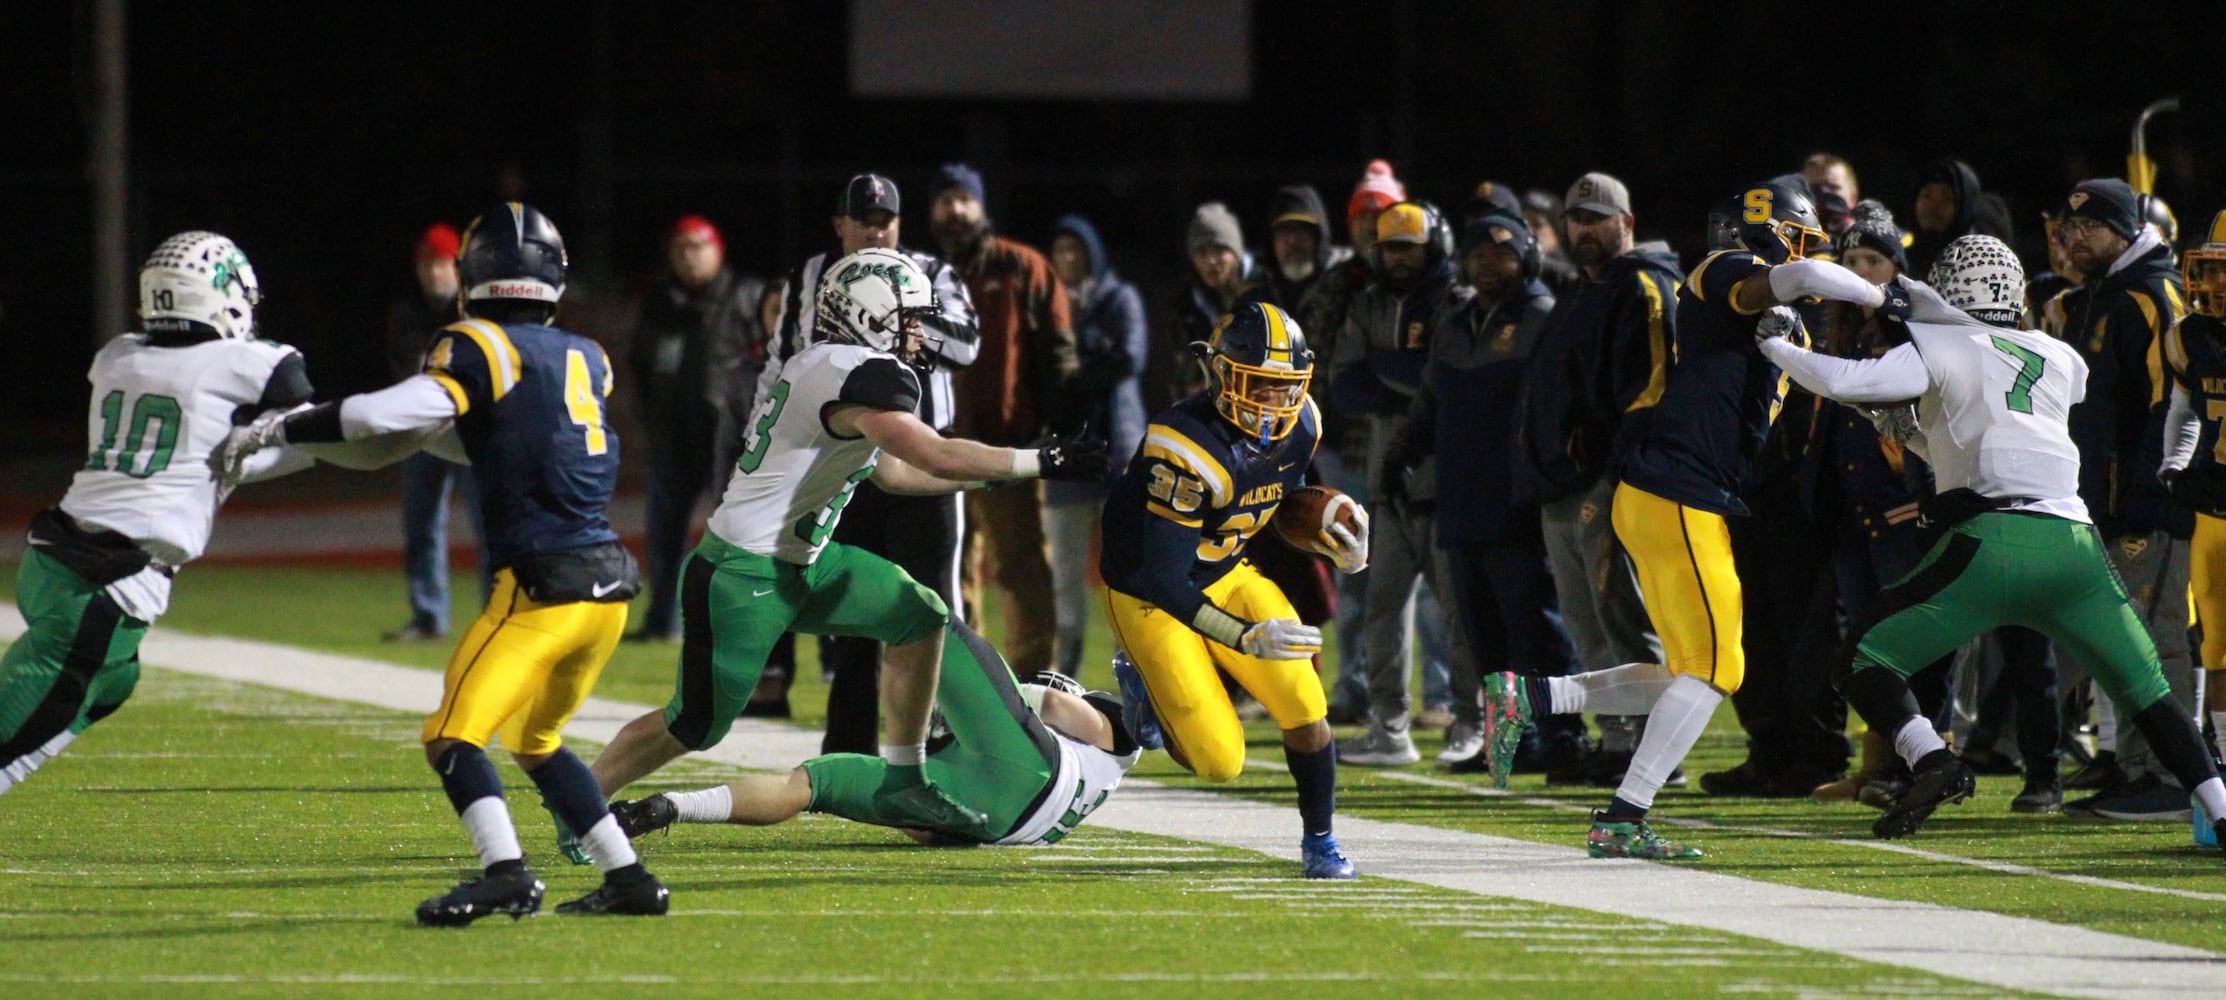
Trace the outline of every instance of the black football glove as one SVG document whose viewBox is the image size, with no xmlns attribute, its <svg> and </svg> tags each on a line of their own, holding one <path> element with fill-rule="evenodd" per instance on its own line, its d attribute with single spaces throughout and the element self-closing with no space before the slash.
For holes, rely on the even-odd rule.
<svg viewBox="0 0 2226 1000">
<path fill-rule="evenodd" d="M 2172 473 L 2163 480 L 2173 500 L 2180 505 L 2199 513 L 2215 517 L 2226 516 L 2226 476 L 2222 476 L 2226 471 L 2212 465 L 2197 469 L 2166 470 Z"/>
<path fill-rule="evenodd" d="M 1030 444 L 1039 454 L 1039 477 L 1045 480 L 1083 482 L 1102 482 L 1110 472 L 1110 457 L 1103 439 L 1046 437 Z"/>
<path fill-rule="evenodd" d="M 1890 281 L 1880 287 L 1884 300 L 1875 312 L 1879 315 L 1895 322 L 1907 323 L 1912 315 L 1913 305 L 1907 290 L 1897 281 Z"/>
</svg>

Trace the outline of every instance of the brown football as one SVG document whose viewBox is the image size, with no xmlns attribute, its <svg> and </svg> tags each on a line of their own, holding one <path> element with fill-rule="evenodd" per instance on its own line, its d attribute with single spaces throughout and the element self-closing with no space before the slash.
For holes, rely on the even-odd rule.
<svg viewBox="0 0 2226 1000">
<path fill-rule="evenodd" d="M 1345 494 L 1331 487 L 1314 485 L 1297 488 L 1283 498 L 1270 524 L 1284 542 L 1304 552 L 1318 552 L 1321 533 L 1326 528 L 1325 517 L 1332 501 Z M 1354 512 L 1356 504 L 1339 505 L 1339 522 L 1351 530 L 1358 531 L 1358 520 Z"/>
</svg>

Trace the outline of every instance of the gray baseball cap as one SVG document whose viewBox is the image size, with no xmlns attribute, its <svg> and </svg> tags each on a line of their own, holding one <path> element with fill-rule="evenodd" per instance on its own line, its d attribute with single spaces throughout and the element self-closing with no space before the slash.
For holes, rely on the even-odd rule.
<svg viewBox="0 0 2226 1000">
<path fill-rule="evenodd" d="M 1618 179 L 1605 173 L 1591 172 L 1582 176 L 1569 188 L 1564 201 L 1564 212 L 1585 210 L 1607 215 L 1631 214 L 1630 200 L 1626 186 Z"/>
</svg>

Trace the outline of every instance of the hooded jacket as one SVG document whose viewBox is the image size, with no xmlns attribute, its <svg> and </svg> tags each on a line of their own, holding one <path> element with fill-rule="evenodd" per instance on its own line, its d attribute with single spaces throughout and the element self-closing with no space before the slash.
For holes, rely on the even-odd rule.
<svg viewBox="0 0 2226 1000">
<path fill-rule="evenodd" d="M 2169 248 L 2154 229 L 2146 226 L 2103 278 L 2061 291 L 2043 309 L 2043 330 L 2073 345 L 2090 367 L 2085 399 L 2070 411 L 2069 428 L 2080 453 L 2079 494 L 2105 538 L 2164 530 L 2184 539 L 2192 530 L 2192 514 L 2172 502 L 2156 476 L 2162 457 L 2162 422 L 2168 387 L 2162 368 L 2163 336 L 2186 314 L 2184 285 Z"/>
<path fill-rule="evenodd" d="M 1117 468 L 1124 467 L 1142 439 L 1147 422 L 1138 379 L 1149 356 L 1149 336 L 1143 303 L 1135 286 L 1117 276 L 1095 226 L 1079 214 L 1068 214 L 1055 221 L 1052 233 L 1071 235 L 1083 245 L 1090 259 L 1090 278 L 1069 290 L 1080 366 L 1063 403 L 1082 417 L 1066 421 L 1073 426 L 1086 425 L 1104 437 Z M 1073 493 L 1077 499 L 1102 493 L 1086 484 L 1053 482 L 1045 486 L 1054 503 Z"/>
<path fill-rule="evenodd" d="M 1350 248 L 1332 244 L 1325 208 L 1318 191 L 1310 185 L 1299 184 L 1280 187 L 1271 203 L 1269 231 L 1269 250 L 1264 256 L 1262 273 L 1270 300 L 1296 317 L 1302 317 L 1306 299 L 1320 284 L 1324 276 L 1351 254 Z M 1274 228 L 1285 221 L 1302 221 L 1312 226 L 1317 236 L 1313 273 L 1296 281 L 1284 277 L 1278 262 L 1273 259 L 1272 242 Z"/>
<path fill-rule="evenodd" d="M 1370 447 L 1369 482 L 1376 482 L 1387 445 L 1403 424 L 1410 401 L 1421 388 L 1423 369 L 1430 356 L 1431 337 L 1441 312 L 1454 303 L 1455 273 L 1450 261 L 1438 256 L 1417 278 L 1410 289 L 1400 289 L 1380 280 L 1354 296 L 1347 311 L 1344 328 L 1337 336 L 1329 363 L 1331 397 L 1335 409 L 1350 417 L 1367 416 Z"/>
<path fill-rule="evenodd" d="M 1676 294 L 1683 275 L 1677 260 L 1665 247 L 1646 243 L 1603 264 L 1598 279 L 1585 281 L 1574 294 L 1557 299 L 1531 358 L 1521 425 L 1517 433 L 1518 466 L 1532 495 L 1542 503 L 1590 488 L 1602 475 L 1614 474 L 1622 455 L 1643 433 L 1652 407 L 1658 402 L 1674 357 Z"/>
<path fill-rule="evenodd" d="M 1928 233 L 1914 228 L 1909 231 L 1906 272 L 1919 280 L 1926 280 L 1940 252 L 1954 239 L 1971 234 L 1991 235 L 2015 245 L 2006 204 L 2000 196 L 1983 190 L 1974 169 L 1959 159 L 1944 158 L 1930 163 L 1920 177 L 1920 186 L 1935 182 L 1948 183 L 1956 202 L 1956 212 L 1950 225 L 1944 232 Z"/>
</svg>

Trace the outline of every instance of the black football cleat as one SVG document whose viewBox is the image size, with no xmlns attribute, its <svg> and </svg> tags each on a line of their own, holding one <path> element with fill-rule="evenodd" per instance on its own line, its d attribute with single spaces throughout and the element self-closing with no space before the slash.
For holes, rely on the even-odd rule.
<svg viewBox="0 0 2226 1000">
<path fill-rule="evenodd" d="M 486 875 L 463 883 L 448 893 L 422 902 L 416 909 L 417 922 L 422 926 L 461 927 L 487 916 L 506 914 L 515 919 L 538 912 L 546 886 L 529 868 L 513 872 Z"/>
<path fill-rule="evenodd" d="M 677 822 L 677 807 L 667 795 L 657 794 L 638 800 L 624 800 L 612 802 L 609 807 L 621 830 L 630 839 L 638 839 L 646 834 L 667 828 Z"/>
<path fill-rule="evenodd" d="M 1914 834 L 1939 805 L 1960 802 L 1970 797 L 1976 791 L 1976 777 L 1973 771 L 1950 751 L 1937 750 L 1922 760 L 1908 789 L 1897 802 L 1874 823 L 1873 832 L 1879 839 L 1894 839 Z"/>
<path fill-rule="evenodd" d="M 623 886 L 607 880 L 595 890 L 581 898 L 556 905 L 556 913 L 567 915 L 665 915 L 669 908 L 669 890 L 653 876 L 646 875 Z"/>
</svg>

